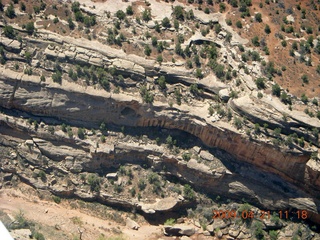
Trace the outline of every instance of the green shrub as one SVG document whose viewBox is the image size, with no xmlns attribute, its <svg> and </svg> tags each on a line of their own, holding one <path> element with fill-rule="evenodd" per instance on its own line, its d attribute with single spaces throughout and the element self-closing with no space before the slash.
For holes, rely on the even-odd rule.
<svg viewBox="0 0 320 240">
<path fill-rule="evenodd" d="M 34 33 L 35 29 L 34 22 L 28 22 L 26 25 L 26 30 L 29 35 L 32 35 Z"/>
<path fill-rule="evenodd" d="M 165 17 L 162 21 L 162 26 L 166 28 L 170 28 L 171 26 L 171 24 L 169 18 Z"/>
<path fill-rule="evenodd" d="M 252 61 L 260 61 L 261 59 L 260 58 L 260 54 L 258 52 L 254 51 L 252 51 L 251 54 Z"/>
<path fill-rule="evenodd" d="M 180 43 L 178 42 L 175 47 L 175 53 L 181 56 L 185 55 L 184 54 L 184 52 L 182 48 Z"/>
<path fill-rule="evenodd" d="M 200 79 L 202 79 L 204 76 L 201 69 L 199 68 L 197 68 L 195 74 L 196 77 Z"/>
<path fill-rule="evenodd" d="M 171 148 L 172 148 L 174 144 L 173 138 L 169 135 L 166 139 L 166 143 L 170 149 Z"/>
<path fill-rule="evenodd" d="M 244 45 L 238 45 L 239 50 L 242 52 L 246 51 L 245 50 L 243 46 Z"/>
<path fill-rule="evenodd" d="M 275 128 L 273 132 L 273 133 L 276 138 L 280 138 L 281 136 L 281 128 Z"/>
<path fill-rule="evenodd" d="M 115 184 L 114 187 L 113 186 L 115 192 L 119 193 L 123 191 L 123 186 L 121 185 Z"/>
<path fill-rule="evenodd" d="M 234 123 L 237 129 L 241 129 L 243 124 L 242 120 L 240 118 L 236 117 L 234 119 Z"/>
<path fill-rule="evenodd" d="M 133 15 L 134 11 L 133 13 L 133 9 L 131 5 L 129 5 L 126 9 L 126 14 L 129 15 Z"/>
<path fill-rule="evenodd" d="M 201 91 L 200 90 L 198 87 L 199 86 L 195 83 L 194 83 L 190 85 L 190 92 L 194 95 L 196 96 L 200 94 Z"/>
<path fill-rule="evenodd" d="M 263 78 L 257 78 L 256 80 L 256 84 L 259 90 L 260 89 L 264 89 L 265 87 L 265 79 Z"/>
<path fill-rule="evenodd" d="M 16 15 L 13 4 L 11 2 L 10 4 L 7 8 L 5 12 L 5 14 L 8 18 L 13 19 Z"/>
<path fill-rule="evenodd" d="M 257 13 L 256 15 L 255 13 L 255 20 L 258 22 L 262 22 L 262 17 L 261 13 Z"/>
<path fill-rule="evenodd" d="M 123 20 L 124 19 L 126 15 L 122 10 L 118 10 L 115 15 L 116 15 L 116 16 L 119 20 Z M 132 10 L 132 7 L 131 8 Z"/>
<path fill-rule="evenodd" d="M 129 191 L 132 197 L 135 197 L 136 193 L 136 192 L 135 188 L 131 188 Z"/>
<path fill-rule="evenodd" d="M 38 174 L 38 178 L 39 176 L 40 178 L 43 182 L 46 181 L 46 173 L 42 170 L 40 170 Z"/>
<path fill-rule="evenodd" d="M 119 170 L 119 174 L 122 175 L 126 175 L 127 172 L 125 166 L 120 166 L 118 172 Z"/>
<path fill-rule="evenodd" d="M 215 33 L 217 34 L 222 30 L 222 26 L 220 24 L 216 24 L 215 27 Z"/>
<path fill-rule="evenodd" d="M 174 27 L 176 30 L 177 32 L 179 29 L 179 25 L 180 27 L 179 21 L 176 19 L 174 19 Z"/>
<path fill-rule="evenodd" d="M 269 233 L 270 240 L 277 240 L 278 239 L 278 235 L 277 231 L 273 230 L 270 230 Z"/>
<path fill-rule="evenodd" d="M 40 6 L 33 6 L 34 12 L 35 14 L 39 14 L 40 12 Z"/>
<path fill-rule="evenodd" d="M 25 10 L 26 12 L 26 6 L 24 2 L 20 2 L 20 10 L 24 12 Z"/>
<path fill-rule="evenodd" d="M 166 225 L 173 226 L 175 223 L 175 219 L 171 218 L 167 219 L 164 223 L 164 225 Z"/>
<path fill-rule="evenodd" d="M 307 96 L 303 93 L 301 96 L 301 101 L 305 104 L 309 103 L 307 102 L 309 101 Z"/>
<path fill-rule="evenodd" d="M 13 27 L 9 25 L 5 25 L 3 29 L 3 32 L 6 37 L 12 39 L 14 39 L 16 35 L 14 30 Z"/>
<path fill-rule="evenodd" d="M 52 198 L 54 202 L 58 204 L 61 203 L 61 198 L 58 196 L 53 196 Z"/>
<path fill-rule="evenodd" d="M 248 214 L 251 210 L 252 206 L 250 204 L 246 203 L 242 204 L 238 209 L 238 211 L 237 211 L 239 216 L 242 216 L 240 215 L 244 212 L 248 212 Z"/>
<path fill-rule="evenodd" d="M 312 101 L 312 104 L 316 106 L 318 106 L 318 101 L 315 97 Z"/>
<path fill-rule="evenodd" d="M 272 88 L 272 94 L 278 97 L 280 97 L 281 89 L 280 87 L 277 83 L 273 85 Z"/>
<path fill-rule="evenodd" d="M 174 14 L 175 18 L 179 20 L 184 21 L 184 12 L 185 14 L 183 7 L 181 6 L 175 6 L 173 12 L 173 16 Z"/>
<path fill-rule="evenodd" d="M 299 140 L 298 138 L 298 143 L 300 147 L 304 147 L 305 145 L 304 139 L 302 136 Z"/>
<path fill-rule="evenodd" d="M 280 97 L 280 99 L 283 103 L 291 105 L 292 104 L 291 99 L 284 90 L 283 92 L 282 90 Z"/>
<path fill-rule="evenodd" d="M 157 57 L 157 61 L 160 65 L 163 61 L 163 59 L 162 55 L 158 55 Z"/>
<path fill-rule="evenodd" d="M 219 4 L 219 8 L 220 12 L 224 12 L 226 9 L 226 7 L 225 2 L 224 4 L 223 2 Z"/>
<path fill-rule="evenodd" d="M 174 92 L 174 93 L 176 100 L 177 104 L 180 105 L 181 105 L 182 95 L 180 91 L 180 88 L 176 88 Z"/>
<path fill-rule="evenodd" d="M 159 86 L 162 90 L 166 89 L 166 80 L 164 76 L 160 76 L 158 80 L 157 81 L 157 82 Z"/>
<path fill-rule="evenodd" d="M 264 31 L 265 29 L 265 33 L 270 34 L 271 32 L 270 26 L 267 24 L 266 23 L 265 27 Z"/>
<path fill-rule="evenodd" d="M 45 240 L 45 238 L 43 234 L 38 232 L 34 232 L 32 235 L 33 238 L 37 240 Z"/>
<path fill-rule="evenodd" d="M 100 191 L 100 179 L 97 175 L 93 174 L 89 174 L 87 178 L 87 181 L 90 186 L 91 191 L 95 191 L 96 192 Z"/>
<path fill-rule="evenodd" d="M 187 152 L 184 152 L 182 156 L 183 160 L 188 161 L 191 159 L 191 154 Z"/>
<path fill-rule="evenodd" d="M 253 44 L 253 45 L 257 47 L 260 46 L 259 39 L 259 38 L 260 37 L 256 36 L 251 39 L 251 40 Z"/>
<path fill-rule="evenodd" d="M 80 139 L 84 139 L 85 137 L 85 130 L 82 128 L 78 128 L 77 134 Z"/>
<path fill-rule="evenodd" d="M 282 46 L 285 47 L 287 46 L 287 43 L 284 39 L 281 43 Z"/>
<path fill-rule="evenodd" d="M 214 108 L 210 105 L 208 108 L 209 115 L 212 116 L 214 112 Z"/>
<path fill-rule="evenodd" d="M 138 188 L 142 191 L 146 188 L 147 184 L 146 183 L 143 179 L 139 179 L 138 186 Z"/>
<path fill-rule="evenodd" d="M 309 83 L 308 76 L 305 74 L 303 74 L 301 78 L 303 82 L 304 83 L 308 84 Z"/>
<path fill-rule="evenodd" d="M 142 98 L 145 103 L 153 103 L 154 97 L 152 93 L 147 89 L 146 85 L 142 85 L 140 88 L 140 94 Z"/>
<path fill-rule="evenodd" d="M 150 47 L 148 46 L 150 45 L 145 45 L 145 47 L 144 51 L 145 55 L 150 56 L 150 55 L 152 51 Z"/>
<path fill-rule="evenodd" d="M 73 22 L 71 17 L 69 17 L 67 21 L 68 21 L 68 26 L 70 30 L 73 30 L 75 28 L 75 24 Z"/>
<path fill-rule="evenodd" d="M 255 229 L 254 234 L 257 240 L 258 239 L 260 240 L 264 239 L 264 232 L 262 228 L 263 228 L 263 224 L 260 222 L 256 222 L 255 225 Z"/>
<path fill-rule="evenodd" d="M 155 37 L 150 38 L 152 39 L 152 46 L 155 46 L 153 47 L 157 46 L 158 41 L 157 38 L 158 37 L 153 36 Z"/>
<path fill-rule="evenodd" d="M 30 63 L 32 59 L 32 56 L 30 52 L 26 51 L 25 54 L 25 56 L 24 56 L 27 62 Z"/>
<path fill-rule="evenodd" d="M 15 216 L 15 220 L 13 224 L 11 225 L 11 229 L 17 229 L 28 228 L 30 226 L 30 222 L 25 218 L 24 213 L 20 210 Z"/>
<path fill-rule="evenodd" d="M 194 192 L 190 185 L 186 184 L 185 186 L 184 184 L 184 190 L 183 188 L 184 196 L 184 197 L 188 200 L 192 201 L 195 200 L 196 197 Z"/>
<path fill-rule="evenodd" d="M 142 14 L 142 19 L 146 22 L 150 21 L 151 19 L 151 11 L 149 9 L 145 9 Z"/>
<path fill-rule="evenodd" d="M 231 6 L 235 8 L 238 7 L 238 1 L 236 0 L 231 0 L 230 3 Z"/>
<path fill-rule="evenodd" d="M 56 71 L 52 76 L 53 81 L 60 84 L 62 83 L 62 73 L 60 71 Z"/>
<path fill-rule="evenodd" d="M 242 28 L 242 24 L 240 20 L 239 19 L 236 23 L 236 26 L 241 29 Z"/>
<path fill-rule="evenodd" d="M 308 26 L 306 29 L 306 33 L 308 34 L 312 34 L 313 32 L 313 30 L 311 26 Z"/>
</svg>

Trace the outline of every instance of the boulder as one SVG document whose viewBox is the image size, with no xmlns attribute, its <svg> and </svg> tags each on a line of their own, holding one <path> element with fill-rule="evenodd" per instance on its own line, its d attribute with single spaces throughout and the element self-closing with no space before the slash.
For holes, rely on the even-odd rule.
<svg viewBox="0 0 320 240">
<path fill-rule="evenodd" d="M 26 140 L 25 143 L 27 146 L 33 146 L 34 144 L 33 140 Z"/>
<path fill-rule="evenodd" d="M 189 162 L 188 160 L 187 167 L 196 171 L 198 171 L 204 173 L 209 174 L 211 173 L 210 169 L 211 168 L 206 165 L 202 163 L 198 163 L 197 160 L 193 159 L 192 158 Z"/>
<path fill-rule="evenodd" d="M 106 176 L 106 178 L 111 179 L 117 179 L 118 177 L 118 176 L 117 172 L 113 173 L 108 173 Z"/>
<path fill-rule="evenodd" d="M 251 233 L 244 232 L 240 232 L 240 233 L 237 238 L 238 239 L 249 239 L 253 236 L 252 235 Z"/>
<path fill-rule="evenodd" d="M 6 173 L 5 175 L 4 173 L 3 180 L 4 182 L 11 181 L 13 174 L 11 173 Z"/>
<path fill-rule="evenodd" d="M 16 52 L 20 52 L 21 48 L 21 43 L 19 41 L 10 39 L 3 36 L 2 37 L 2 38 L 1 42 L 5 49 L 7 49 L 9 51 Z"/>
<path fill-rule="evenodd" d="M 280 219 L 277 221 L 272 221 L 269 219 L 263 219 L 263 222 L 265 226 L 264 229 L 268 231 L 271 230 L 275 230 L 280 229 L 283 227 L 283 223 L 280 220 Z"/>
<path fill-rule="evenodd" d="M 138 230 L 140 227 L 140 225 L 136 222 L 133 220 L 129 218 L 127 218 L 126 221 L 126 226 L 134 230 Z"/>
<path fill-rule="evenodd" d="M 154 21 L 150 21 L 148 22 L 147 22 L 146 26 L 151 29 L 154 29 L 156 25 Z"/>
<path fill-rule="evenodd" d="M 212 161 L 214 160 L 214 156 L 210 153 L 208 151 L 202 150 L 200 153 L 200 157 L 205 160 Z"/>
<path fill-rule="evenodd" d="M 183 236 L 179 239 L 182 240 L 193 240 L 187 236 Z"/>
<path fill-rule="evenodd" d="M 216 235 L 220 240 L 223 236 L 223 234 L 221 230 L 218 230 L 216 234 Z"/>
<path fill-rule="evenodd" d="M 215 229 L 223 229 L 227 227 L 232 223 L 228 222 L 224 222 L 223 220 L 219 219 L 215 219 L 213 223 L 207 226 L 206 230 L 210 232 L 211 233 L 213 233 Z"/>
<path fill-rule="evenodd" d="M 178 218 L 177 221 L 178 224 L 184 223 L 185 222 L 184 218 Z"/>
<path fill-rule="evenodd" d="M 155 211 L 162 211 L 167 212 L 165 211 L 170 211 L 176 207 L 182 200 L 180 200 L 178 196 L 178 198 L 171 197 L 167 197 L 167 198 L 160 199 L 156 199 L 156 202 L 154 203 L 149 204 L 145 203 L 139 203 L 138 205 L 141 209 L 143 211 L 146 213 L 155 213 Z"/>
<path fill-rule="evenodd" d="M 124 76 L 128 76 L 134 79 L 143 79 L 145 76 L 145 69 L 141 66 L 131 61 L 126 60 L 122 59 L 115 59 L 113 62 L 113 66 L 117 69 L 117 73 L 122 75 Z"/>
<path fill-rule="evenodd" d="M 32 233 L 30 229 L 15 229 L 17 230 L 12 230 L 10 233 L 10 235 L 14 238 L 12 239 L 27 240 L 31 239 Z"/>
<path fill-rule="evenodd" d="M 45 55 L 47 59 L 52 59 L 54 60 L 58 55 L 59 54 L 54 51 L 56 50 L 52 50 L 48 48 L 47 47 L 44 51 L 44 55 Z"/>
<path fill-rule="evenodd" d="M 173 226 L 167 226 L 169 225 L 164 226 L 164 233 L 165 235 L 174 236 L 183 236 L 183 235 L 187 236 L 191 236 L 196 233 L 194 227 L 185 225 L 177 224 Z"/>
<path fill-rule="evenodd" d="M 231 237 L 237 238 L 240 233 L 240 230 L 234 229 L 230 229 L 228 233 Z"/>
<path fill-rule="evenodd" d="M 229 90 L 227 89 L 223 89 L 221 90 L 220 90 L 218 94 L 220 99 L 225 102 L 226 102 L 228 101 L 230 97 L 229 96 Z"/>
<path fill-rule="evenodd" d="M 292 16 L 291 14 L 287 16 L 286 19 L 287 19 L 289 23 L 294 23 L 295 21 L 294 16 L 293 18 L 293 14 Z"/>
</svg>

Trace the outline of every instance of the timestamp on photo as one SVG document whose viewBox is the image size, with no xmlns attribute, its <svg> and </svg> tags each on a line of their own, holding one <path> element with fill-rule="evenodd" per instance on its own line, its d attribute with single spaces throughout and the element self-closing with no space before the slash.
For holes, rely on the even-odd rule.
<svg viewBox="0 0 320 240">
<path fill-rule="evenodd" d="M 306 220 L 308 217 L 308 212 L 305 210 L 297 210 L 293 212 L 291 212 L 288 210 L 281 210 L 277 211 L 263 210 L 256 211 L 246 210 L 241 211 L 233 210 L 214 210 L 212 211 L 213 215 L 212 218 L 215 219 L 235 219 L 237 218 L 246 220 L 247 219 L 251 219 L 255 218 L 260 219 L 270 219 L 272 215 L 273 216 L 277 216 L 281 219 L 285 219 L 283 220 L 289 219 L 290 214 L 295 214 L 298 219 Z"/>
</svg>

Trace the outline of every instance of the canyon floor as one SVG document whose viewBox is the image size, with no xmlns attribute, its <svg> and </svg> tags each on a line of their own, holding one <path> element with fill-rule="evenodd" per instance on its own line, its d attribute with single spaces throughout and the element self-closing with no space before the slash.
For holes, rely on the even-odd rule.
<svg viewBox="0 0 320 240">
<path fill-rule="evenodd" d="M 123 226 L 116 222 L 103 219 L 94 216 L 94 213 L 86 213 L 84 209 L 74 209 L 66 202 L 61 204 L 57 204 L 51 201 L 42 200 L 37 197 L 32 190 L 25 186 L 23 186 L 17 190 L 7 190 L 1 191 L 0 210 L 13 217 L 21 211 L 22 211 L 27 220 L 37 223 L 40 231 L 45 232 L 46 238 L 54 240 L 80 236 L 80 231 L 81 233 L 82 239 L 97 239 L 102 236 L 119 236 L 119 235 L 125 239 L 157 239 L 162 235 L 161 226 L 153 226 L 148 224 L 142 225 L 138 231 Z M 28 192 L 30 194 L 24 194 Z"/>
</svg>

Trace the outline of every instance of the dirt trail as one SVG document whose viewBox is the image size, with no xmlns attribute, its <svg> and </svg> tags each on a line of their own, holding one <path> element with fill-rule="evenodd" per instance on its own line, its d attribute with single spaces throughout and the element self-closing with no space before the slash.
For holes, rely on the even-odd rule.
<svg viewBox="0 0 320 240">
<path fill-rule="evenodd" d="M 100 234 L 104 234 L 106 237 L 114 235 L 111 229 L 116 229 L 121 230 L 124 236 L 128 239 L 152 239 L 152 234 L 156 240 L 161 232 L 161 226 L 144 225 L 137 231 L 129 229 L 124 226 L 119 226 L 119 224 L 112 221 L 102 219 L 83 213 L 76 209 L 72 209 L 66 204 L 57 204 L 53 202 L 40 200 L 39 198 L 34 195 L 27 196 L 25 193 L 18 190 L 8 189 L 4 189 L 0 191 L 0 210 L 1 210 L 7 213 L 11 216 L 15 216 L 21 209 L 23 211 L 24 215 L 27 219 L 41 224 L 45 226 L 50 226 L 55 229 L 56 225 L 61 230 L 55 230 L 66 233 L 71 239 L 75 236 L 79 236 L 79 230 L 83 231 L 82 240 L 93 240 L 98 238 Z M 56 240 L 58 236 L 51 235 L 47 237 L 45 232 L 43 232 L 47 239 Z"/>
</svg>

